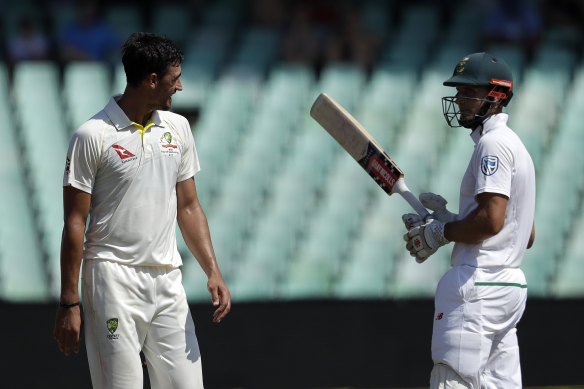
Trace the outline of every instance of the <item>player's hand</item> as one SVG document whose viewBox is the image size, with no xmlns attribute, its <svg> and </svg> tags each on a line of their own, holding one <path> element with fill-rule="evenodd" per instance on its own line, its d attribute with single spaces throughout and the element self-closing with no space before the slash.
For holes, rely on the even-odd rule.
<svg viewBox="0 0 584 389">
<path fill-rule="evenodd" d="M 422 263 L 440 247 L 450 242 L 444 237 L 444 227 L 445 223 L 434 219 L 429 219 L 425 224 L 414 227 L 407 232 L 404 236 L 404 240 L 406 241 L 406 248 L 418 263 Z"/>
<path fill-rule="evenodd" d="M 214 312 L 213 317 L 213 322 L 218 323 L 228 314 L 231 308 L 231 298 L 230 293 L 224 281 L 220 275 L 213 275 L 208 278 L 207 287 L 211 295 L 212 303 L 217 308 Z"/>
<path fill-rule="evenodd" d="M 455 221 L 457 219 L 458 215 L 451 212 L 446 209 L 447 202 L 448 201 L 441 196 L 437 194 L 431 193 L 423 193 L 419 195 L 419 199 L 423 206 L 428 209 L 434 211 L 431 215 L 431 218 L 438 220 L 444 223 Z"/>
<path fill-rule="evenodd" d="M 71 308 L 65 308 L 59 307 L 57 311 L 55 323 L 54 336 L 58 343 L 60 351 L 66 355 L 70 355 L 71 350 L 77 354 L 79 351 L 80 337 L 82 320 L 81 317 L 81 311 L 79 305 Z"/>
</svg>

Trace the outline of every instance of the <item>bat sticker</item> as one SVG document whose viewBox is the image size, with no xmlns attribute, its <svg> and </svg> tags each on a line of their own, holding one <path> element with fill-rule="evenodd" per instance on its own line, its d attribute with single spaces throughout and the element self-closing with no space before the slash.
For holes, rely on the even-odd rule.
<svg viewBox="0 0 584 389">
<path fill-rule="evenodd" d="M 367 153 L 358 163 L 363 167 L 384 191 L 390 194 L 395 183 L 402 173 L 394 166 L 383 161 L 386 160 L 390 160 L 389 156 L 375 149 L 376 148 L 369 142 Z"/>
</svg>

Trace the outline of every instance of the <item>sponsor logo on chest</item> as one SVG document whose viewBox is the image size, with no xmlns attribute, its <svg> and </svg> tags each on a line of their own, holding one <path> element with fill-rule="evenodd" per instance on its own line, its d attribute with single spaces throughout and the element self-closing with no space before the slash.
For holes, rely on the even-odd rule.
<svg viewBox="0 0 584 389">
<path fill-rule="evenodd" d="M 132 161 L 137 159 L 137 157 L 132 153 L 123 147 L 116 144 L 111 147 L 116 151 L 116 152 L 122 161 L 122 163 L 124 163 Z"/>
</svg>

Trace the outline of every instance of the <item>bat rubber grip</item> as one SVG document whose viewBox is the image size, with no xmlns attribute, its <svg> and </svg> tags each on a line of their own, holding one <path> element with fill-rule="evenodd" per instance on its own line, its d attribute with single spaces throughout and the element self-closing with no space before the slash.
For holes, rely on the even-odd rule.
<svg viewBox="0 0 584 389">
<path fill-rule="evenodd" d="M 414 196 L 405 183 L 404 178 L 399 178 L 394 185 L 392 189 L 392 193 L 397 193 L 401 195 L 419 215 L 425 218 L 430 215 L 426 209 L 421 203 L 416 196 Z"/>
</svg>

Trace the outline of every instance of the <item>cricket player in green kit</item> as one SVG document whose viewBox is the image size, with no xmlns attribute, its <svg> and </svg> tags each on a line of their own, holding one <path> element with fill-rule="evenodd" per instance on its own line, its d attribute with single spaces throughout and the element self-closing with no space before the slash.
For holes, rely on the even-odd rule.
<svg viewBox="0 0 584 389">
<path fill-rule="evenodd" d="M 406 247 L 419 263 L 423 262 L 440 247 L 451 242 L 455 242 L 451 258 L 451 269 L 440 279 L 435 296 L 435 311 L 432 341 L 432 356 L 434 363 L 430 383 L 431 389 L 464 388 L 491 388 L 520 389 L 522 384 L 516 326 L 524 312 L 527 295 L 527 282 L 520 267 L 526 250 L 533 244 L 535 233 L 534 224 L 535 202 L 535 171 L 531 157 L 519 138 L 507 125 L 508 115 L 501 112 L 512 97 L 513 80 L 511 70 L 502 59 L 487 53 L 474 53 L 462 58 L 456 66 L 452 76 L 443 85 L 457 88 L 456 96 L 443 97 L 443 112 L 449 126 L 470 128 L 475 148 L 460 187 L 459 215 L 446 210 L 446 200 L 439 195 L 428 193 L 420 195 L 420 200 L 425 207 L 435 212 L 425 221 L 415 214 L 402 215 L 408 231 L 404 237 L 407 242 Z"/>
<path fill-rule="evenodd" d="M 55 337 L 65 355 L 78 350 L 81 322 L 78 289 L 78 279 L 82 261 L 83 322 L 93 388 L 143 388 L 140 353 L 145 354 L 152 388 L 203 388 L 200 352 L 179 269 L 182 262 L 176 243 L 175 228 L 177 220 L 186 243 L 208 277 L 207 285 L 215 310 L 213 320 L 219 323 L 230 310 L 230 293 L 224 282 L 216 260 L 205 215 L 198 200 L 194 176 L 199 170 L 199 162 L 190 125 L 184 117 L 170 112 L 172 95 L 182 89 L 180 78 L 183 53 L 171 40 L 150 33 L 134 33 L 122 46 L 122 59 L 127 79 L 127 87 L 122 95 L 114 96 L 105 107 L 76 131 L 70 143 L 64 177 L 64 200 L 65 218 L 61 257 L 61 299 L 56 318 Z M 90 223 L 85 232 L 87 216 Z"/>
</svg>

